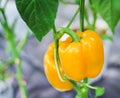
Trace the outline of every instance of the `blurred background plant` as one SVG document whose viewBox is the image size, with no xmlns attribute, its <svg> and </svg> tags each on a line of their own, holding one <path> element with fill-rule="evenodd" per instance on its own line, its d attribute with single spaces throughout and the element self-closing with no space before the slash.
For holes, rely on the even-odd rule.
<svg viewBox="0 0 120 98">
<path fill-rule="evenodd" d="M 7 73 L 8 66 L 4 65 L 3 62 L 0 62 L 0 80 L 5 81 L 9 76 L 10 78 L 8 71 Z"/>
<path fill-rule="evenodd" d="M 21 98 L 27 98 L 28 96 L 26 89 L 26 83 L 22 74 L 22 68 L 21 70 L 22 66 L 21 68 L 22 61 L 20 55 L 21 51 L 23 48 L 27 40 L 28 36 L 28 32 L 26 32 L 26 34 L 22 40 L 20 40 L 16 39 L 16 35 L 15 28 L 17 23 L 17 19 L 14 19 L 14 20 L 11 26 L 9 23 L 6 15 L 6 7 L 8 3 L 9 0 L 0 0 L 0 24 L 2 28 L 3 33 L 4 32 L 1 36 L 6 40 L 6 44 L 7 44 L 5 48 L 6 50 L 6 54 L 7 54 L 9 58 L 7 60 L 3 61 L 1 59 L 0 64 L 0 81 L 7 81 L 7 79 L 13 77 L 11 78 L 15 77 L 17 79 L 19 87 L 21 91 Z M 11 66 L 15 66 L 15 71 L 16 69 L 15 73 L 12 73 L 8 71 L 10 67 L 13 67 Z"/>
</svg>

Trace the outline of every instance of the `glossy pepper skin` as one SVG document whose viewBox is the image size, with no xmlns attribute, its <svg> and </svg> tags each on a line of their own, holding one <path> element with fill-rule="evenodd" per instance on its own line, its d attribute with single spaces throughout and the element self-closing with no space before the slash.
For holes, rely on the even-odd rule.
<svg viewBox="0 0 120 98">
<path fill-rule="evenodd" d="M 88 30 L 84 32 L 78 32 L 77 35 L 83 38 L 79 41 L 81 42 L 72 42 L 72 39 L 70 37 L 63 42 L 59 45 L 59 52 L 60 60 L 62 67 L 62 68 L 67 76 L 69 78 L 75 81 L 79 81 L 82 80 L 87 77 L 88 78 L 94 78 L 98 76 L 102 69 L 104 61 L 104 54 L 103 45 L 102 41 L 100 37 L 96 32 L 89 30 Z"/>
<path fill-rule="evenodd" d="M 44 71 L 47 78 L 50 84 L 56 89 L 60 91 L 68 91 L 72 89 L 73 88 L 71 84 L 67 81 L 63 82 L 59 79 L 55 64 L 54 59 L 54 43 L 50 44 L 46 53 L 45 52 L 44 61 Z M 61 70 L 61 66 L 60 68 L 61 74 L 64 75 L 64 73 L 62 69 Z"/>
</svg>

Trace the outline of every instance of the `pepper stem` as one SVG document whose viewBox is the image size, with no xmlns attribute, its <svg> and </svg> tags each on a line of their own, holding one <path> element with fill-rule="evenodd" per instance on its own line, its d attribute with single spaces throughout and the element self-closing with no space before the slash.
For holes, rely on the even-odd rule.
<svg viewBox="0 0 120 98">
<path fill-rule="evenodd" d="M 65 81 L 67 80 L 62 76 L 62 75 L 60 71 L 60 68 L 58 63 L 59 61 L 58 49 L 59 45 L 59 39 L 56 39 L 57 35 L 57 33 L 55 25 L 53 27 L 53 31 L 54 45 L 55 45 L 54 50 L 54 57 L 56 68 L 58 75 L 59 79 L 64 82 Z"/>
<path fill-rule="evenodd" d="M 55 63 L 58 74 L 59 77 L 61 81 L 66 81 L 66 78 L 62 76 L 62 73 L 61 75 L 59 64 L 58 65 L 59 59 L 58 51 L 59 45 L 59 40 L 64 33 L 66 33 L 70 35 L 73 39 L 73 41 L 80 41 L 80 39 L 75 32 L 74 33 L 71 29 L 67 28 L 63 28 L 63 27 L 59 29 L 58 33 L 56 30 L 55 24 L 53 27 L 53 35 L 55 48 L 54 49 L 54 55 Z"/>
<path fill-rule="evenodd" d="M 59 29 L 57 39 L 58 39 L 62 36 L 63 36 L 64 33 L 66 33 L 72 37 L 73 41 L 77 41 L 78 42 L 82 39 L 78 36 L 77 35 L 74 31 L 70 30 L 72 29 L 62 27 L 62 28 Z"/>
<path fill-rule="evenodd" d="M 80 10 L 80 6 L 76 11 L 72 18 L 71 19 L 67 26 L 67 28 L 69 28 L 73 22 L 75 18 L 79 12 Z"/>
<path fill-rule="evenodd" d="M 84 10 L 85 0 L 80 0 L 80 31 L 82 31 L 83 33 L 84 29 Z"/>
</svg>

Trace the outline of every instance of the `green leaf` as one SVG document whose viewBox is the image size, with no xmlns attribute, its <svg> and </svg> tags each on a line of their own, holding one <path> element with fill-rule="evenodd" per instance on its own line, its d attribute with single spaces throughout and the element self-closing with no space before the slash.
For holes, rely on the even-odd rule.
<svg viewBox="0 0 120 98">
<path fill-rule="evenodd" d="M 120 18 L 120 11 L 119 0 L 90 0 L 90 3 L 92 7 L 93 8 L 97 11 L 96 12 L 100 14 L 100 15 L 106 22 L 114 34 L 115 27 L 117 24 Z"/>
<path fill-rule="evenodd" d="M 80 1 L 82 0 L 75 0 L 75 3 L 79 5 L 80 5 Z"/>
<path fill-rule="evenodd" d="M 108 40 L 113 41 L 113 37 L 109 35 L 105 34 L 102 34 L 101 37 L 103 40 Z"/>
<path fill-rule="evenodd" d="M 2 12 L 2 10 L 4 9 L 0 8 L 0 12 Z"/>
<path fill-rule="evenodd" d="M 96 87 L 95 92 L 95 97 L 96 97 L 100 96 L 104 94 L 105 90 L 103 87 Z"/>
<path fill-rule="evenodd" d="M 87 8 L 85 8 L 84 13 L 85 19 L 87 23 L 87 24 L 91 24 L 89 22 L 89 18 Z"/>
<path fill-rule="evenodd" d="M 74 97 L 77 98 L 82 98 L 82 96 L 78 94 Z"/>
<path fill-rule="evenodd" d="M 38 40 L 41 40 L 43 37 L 44 36 L 49 32 L 52 27 L 53 27 L 56 16 L 58 5 L 58 0 L 16 0 L 16 5 L 19 12 L 22 18 L 33 32 L 35 36 L 36 36 Z"/>
<path fill-rule="evenodd" d="M 16 18 L 13 22 L 11 27 L 13 31 L 14 32 L 18 19 Z"/>
<path fill-rule="evenodd" d="M 29 33 L 27 32 L 23 39 L 19 42 L 17 49 L 19 53 L 21 52 L 25 45 L 28 39 Z"/>
</svg>

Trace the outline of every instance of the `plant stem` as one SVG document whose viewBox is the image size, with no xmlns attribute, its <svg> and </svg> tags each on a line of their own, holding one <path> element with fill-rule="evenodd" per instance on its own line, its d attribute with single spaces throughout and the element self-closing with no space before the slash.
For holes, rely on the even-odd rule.
<svg viewBox="0 0 120 98">
<path fill-rule="evenodd" d="M 92 89 L 96 89 L 97 88 L 88 84 L 86 84 L 86 86 Z"/>
<path fill-rule="evenodd" d="M 60 68 L 58 63 L 59 59 L 58 51 L 59 43 L 59 39 L 55 38 L 57 37 L 57 33 L 55 25 L 53 27 L 53 31 L 54 45 L 55 45 L 54 50 L 54 57 L 57 73 L 58 71 L 58 75 L 60 79 L 60 80 L 64 82 L 66 80 L 62 75 L 60 71 Z"/>
<path fill-rule="evenodd" d="M 68 29 L 73 22 L 76 16 L 79 12 L 80 10 L 80 6 L 76 11 L 72 18 L 71 19 L 68 25 L 67 26 Z"/>
<path fill-rule="evenodd" d="M 84 11 L 84 16 L 86 21 L 88 25 L 90 25 L 88 12 L 87 11 L 87 6 Z"/>
<path fill-rule="evenodd" d="M 58 74 L 59 77 L 62 82 L 63 80 L 63 82 L 67 80 L 62 76 L 62 75 L 60 71 L 60 68 L 58 63 L 59 61 L 58 48 L 59 44 L 58 46 L 58 40 L 55 40 L 54 43 L 55 44 L 54 51 L 55 63 Z"/>
<path fill-rule="evenodd" d="M 67 78 L 67 80 L 71 83 L 73 87 L 77 92 L 80 96 L 81 95 L 81 91 L 77 84 L 72 80 L 71 80 Z"/>
<path fill-rule="evenodd" d="M 96 21 L 97 19 L 97 15 L 96 10 L 91 6 L 93 5 L 91 1 L 92 0 L 89 0 L 90 7 L 92 11 L 93 17 L 92 29 L 95 30 Z"/>
<path fill-rule="evenodd" d="M 16 77 L 18 81 L 19 86 L 21 91 L 21 98 L 28 98 L 28 96 L 27 91 L 25 86 L 26 84 L 24 80 L 23 81 L 23 77 L 21 73 L 22 73 L 21 62 L 20 58 L 16 58 L 15 60 L 16 66 L 17 64 L 16 71 L 17 69 Z"/>
<path fill-rule="evenodd" d="M 16 49 L 16 45 L 14 40 L 12 39 L 8 42 L 10 42 L 10 45 L 12 49 L 14 60 L 16 65 L 16 69 L 17 73 L 16 74 L 16 79 L 18 80 L 18 84 L 20 88 L 21 92 L 21 97 L 24 98 L 28 98 L 28 97 L 25 85 L 25 81 L 23 79 L 22 72 L 21 59 L 20 59 L 18 51 Z"/>
<path fill-rule="evenodd" d="M 66 33 L 72 37 L 73 41 L 77 41 L 78 42 L 82 39 L 78 36 L 77 35 L 74 31 L 70 30 L 72 29 L 61 27 L 63 28 L 60 28 L 58 32 L 57 39 L 58 39 L 65 33 Z"/>
<path fill-rule="evenodd" d="M 1 13 L 6 24 L 8 24 L 7 21 L 7 19 L 5 15 L 5 9 L 3 8 L 1 8 Z"/>
<path fill-rule="evenodd" d="M 93 24 L 93 28 L 95 31 L 96 19 L 97 21 L 97 16 L 96 12 L 93 12 L 93 19 L 94 17 Z"/>
<path fill-rule="evenodd" d="M 82 98 L 88 98 L 88 86 L 87 88 L 86 84 L 88 84 L 88 78 L 85 78 L 83 81 L 85 85 L 84 86 L 85 87 L 83 87 L 85 91 L 84 91 L 82 95 L 85 96 Z"/>
<path fill-rule="evenodd" d="M 28 32 L 27 32 L 24 38 L 22 38 L 24 39 L 20 41 L 17 48 L 18 52 L 19 54 L 25 45 L 27 41 L 29 35 Z"/>
<path fill-rule="evenodd" d="M 57 31 L 55 25 L 53 27 L 53 34 L 54 40 L 57 33 Z"/>
<path fill-rule="evenodd" d="M 85 78 L 84 81 L 84 83 L 88 83 L 88 78 Z"/>
<path fill-rule="evenodd" d="M 16 79 L 18 80 L 18 84 L 20 88 L 21 92 L 21 94 L 22 98 L 28 98 L 28 96 L 25 85 L 25 82 L 23 82 L 22 69 L 21 62 L 21 58 L 20 60 L 19 54 L 17 50 L 15 40 L 14 39 L 10 39 L 8 40 L 11 47 L 11 50 L 13 54 L 14 61 L 16 65 Z M 10 32 L 9 31 L 9 33 L 10 33 Z"/>
<path fill-rule="evenodd" d="M 57 33 L 56 28 L 54 24 L 53 28 L 53 32 L 54 44 L 55 45 L 54 50 L 54 55 L 55 63 L 58 74 L 59 77 L 61 81 L 65 81 L 67 79 L 61 75 L 60 68 L 58 63 L 59 59 L 58 51 L 59 45 L 59 40 L 61 36 L 65 33 L 69 34 L 73 39 L 75 41 L 80 41 L 80 38 L 76 35 L 78 34 L 74 33 L 71 29 L 65 28 L 61 28 Z"/>
<path fill-rule="evenodd" d="M 84 30 L 84 8 L 85 0 L 79 0 L 81 1 L 80 4 L 80 31 L 83 32 Z"/>
<path fill-rule="evenodd" d="M 21 92 L 21 96 L 22 94 L 21 98 L 28 98 L 28 95 L 25 87 L 25 83 L 23 81 L 22 71 L 21 62 L 20 56 L 18 51 L 16 47 L 16 43 L 17 43 L 15 39 L 15 33 L 12 31 L 14 31 L 8 24 L 8 23 L 5 13 L 5 8 L 2 8 L 1 14 L 2 13 L 4 21 L 0 24 L 2 25 L 5 32 L 5 36 L 10 46 L 11 50 L 11 51 L 13 55 L 12 55 L 14 59 L 14 63 L 16 64 L 16 72 L 17 70 L 16 75 L 16 79 L 18 80 L 18 84 L 20 88 Z"/>
</svg>

